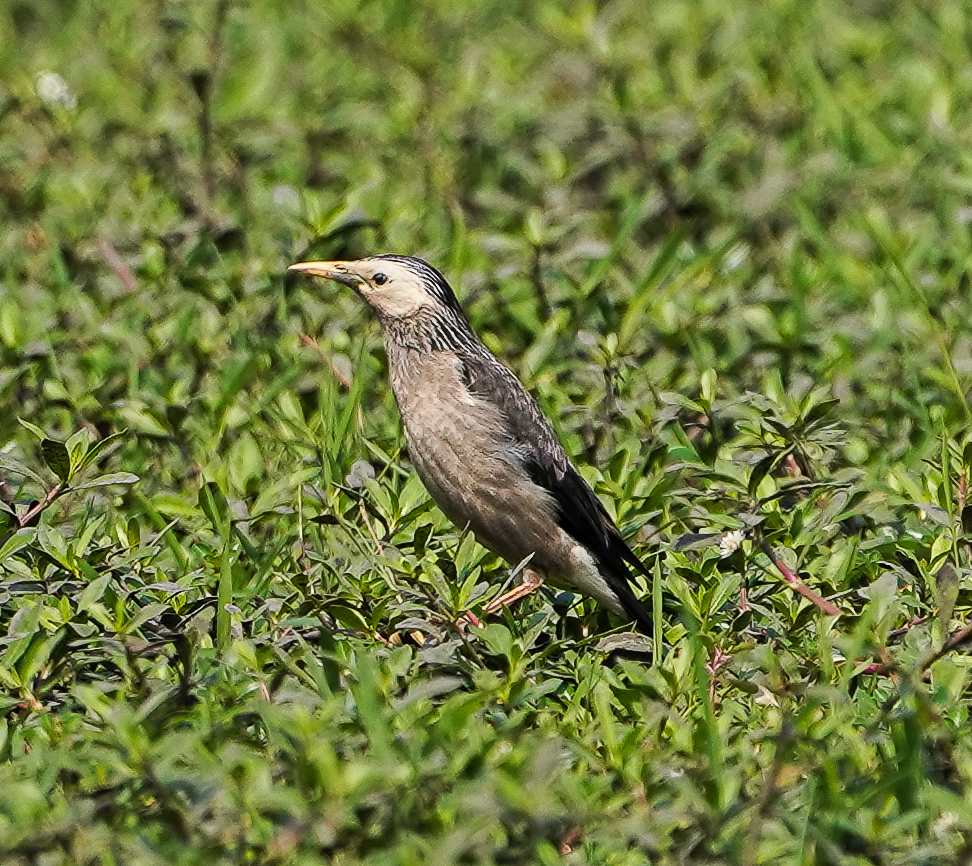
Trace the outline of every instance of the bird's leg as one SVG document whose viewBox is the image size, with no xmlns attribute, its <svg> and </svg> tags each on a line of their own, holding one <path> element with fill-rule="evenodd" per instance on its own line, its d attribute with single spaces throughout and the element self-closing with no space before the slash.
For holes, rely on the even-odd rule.
<svg viewBox="0 0 972 866">
<path fill-rule="evenodd" d="M 532 569 L 528 568 L 524 570 L 522 581 L 519 585 L 490 602 L 485 608 L 486 613 L 493 613 L 503 607 L 507 606 L 540 588 L 544 584 L 543 575 Z"/>
</svg>

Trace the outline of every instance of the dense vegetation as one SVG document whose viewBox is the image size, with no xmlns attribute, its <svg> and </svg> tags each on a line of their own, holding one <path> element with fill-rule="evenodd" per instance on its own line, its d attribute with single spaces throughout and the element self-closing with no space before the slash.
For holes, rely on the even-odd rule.
<svg viewBox="0 0 972 866">
<path fill-rule="evenodd" d="M 972 780 L 966 623 L 972 622 L 969 393 L 972 364 L 972 19 L 961 0 L 732 2 L 349 0 L 195 4 L 8 0 L 0 13 L 0 851 L 10 864 L 704 863 L 938 864 L 972 859 Z M 590 602 L 550 591 L 473 629 L 459 623 L 507 585 L 507 570 L 435 511 L 407 464 L 376 325 L 350 291 L 284 272 L 304 257 L 348 258 L 380 251 L 423 255 L 448 274 L 484 339 L 536 391 L 582 468 L 655 574 L 638 589 L 657 615 L 654 658 L 633 656 L 619 626 Z"/>
</svg>

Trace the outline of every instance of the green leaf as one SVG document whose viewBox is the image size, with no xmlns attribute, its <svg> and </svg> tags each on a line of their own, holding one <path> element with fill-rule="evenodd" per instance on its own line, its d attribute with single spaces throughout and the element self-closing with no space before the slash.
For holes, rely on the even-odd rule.
<svg viewBox="0 0 972 866">
<path fill-rule="evenodd" d="M 701 393 L 702 401 L 704 405 L 711 408 L 712 403 L 715 398 L 717 385 L 717 374 L 714 369 L 708 368 L 702 373 L 701 380 Z"/>
<path fill-rule="evenodd" d="M 252 435 L 247 432 L 242 432 L 231 447 L 228 458 L 228 466 L 230 478 L 234 486 L 237 490 L 245 492 L 251 479 L 258 478 L 264 470 L 264 462 L 260 449 Z"/>
<path fill-rule="evenodd" d="M 159 438 L 169 438 L 170 432 L 147 408 L 140 404 L 133 402 L 118 408 L 118 415 L 132 428 L 143 435 Z"/>
<path fill-rule="evenodd" d="M 508 629 L 503 625 L 496 623 L 490 623 L 481 630 L 480 635 L 491 651 L 508 659 L 511 657 L 513 650 L 513 637 Z"/>
<path fill-rule="evenodd" d="M 803 419 L 803 426 L 808 427 L 823 420 L 838 405 L 840 401 L 836 399 L 828 399 L 820 402 L 811 407 Z"/>
<path fill-rule="evenodd" d="M 83 490 L 114 485 L 132 485 L 138 483 L 140 480 L 139 476 L 129 472 L 118 472 L 105 474 L 79 484 L 72 486 L 72 490 L 78 491 Z"/>
<path fill-rule="evenodd" d="M 38 440 L 42 441 L 46 439 L 47 435 L 40 428 L 29 422 L 21 418 L 18 418 L 19 423 L 33 434 Z"/>
<path fill-rule="evenodd" d="M 18 349 L 22 346 L 24 333 L 22 312 L 17 303 L 11 299 L 0 305 L 0 341 L 12 349 Z"/>
<path fill-rule="evenodd" d="M 18 462 L 4 457 L 0 457 L 0 469 L 8 473 L 15 475 L 21 475 L 42 484 L 45 483 L 44 479 L 34 470 Z"/>
<path fill-rule="evenodd" d="M 952 617 L 959 591 L 959 577 L 954 567 L 946 561 L 933 576 L 933 583 L 940 633 L 942 640 L 948 634 L 948 627 Z"/>
<path fill-rule="evenodd" d="M 128 620 L 120 627 L 119 631 L 126 634 L 130 634 L 138 629 L 151 619 L 155 618 L 168 609 L 168 605 L 161 603 L 152 603 L 140 609 Z"/>
<path fill-rule="evenodd" d="M 37 532 L 37 527 L 30 527 L 19 530 L 7 540 L 0 548 L 0 564 L 6 564 L 5 560 L 24 548 L 36 542 Z"/>
<path fill-rule="evenodd" d="M 49 660 L 52 651 L 55 647 L 65 636 L 60 632 L 44 637 L 39 633 L 29 647 L 23 654 L 17 665 L 17 670 L 22 684 L 27 688 L 33 690 L 35 686 L 34 681 L 46 666 Z"/>
<path fill-rule="evenodd" d="M 70 457 L 71 469 L 72 475 L 77 472 L 84 455 L 87 451 L 90 443 L 90 433 L 86 428 L 82 428 L 70 436 L 65 444 Z"/>
<path fill-rule="evenodd" d="M 198 500 L 199 506 L 211 523 L 217 535 L 223 535 L 231 520 L 230 508 L 226 497 L 215 482 L 208 482 L 199 489 Z"/>
<path fill-rule="evenodd" d="M 173 493 L 159 493 L 152 498 L 150 503 L 153 508 L 166 517 L 185 518 L 193 517 L 198 515 L 197 507 L 188 496 L 184 497 Z"/>
<path fill-rule="evenodd" d="M 78 612 L 86 612 L 95 602 L 100 601 L 110 581 L 110 575 L 106 574 L 98 577 L 86 586 L 78 598 L 76 604 L 76 608 Z"/>
<path fill-rule="evenodd" d="M 779 455 L 775 454 L 769 454 L 758 461 L 751 471 L 748 483 L 748 494 L 755 499 L 759 486 L 773 468 L 778 460 Z"/>
<path fill-rule="evenodd" d="M 46 438 L 41 441 L 40 450 L 46 465 L 62 482 L 68 483 L 71 473 L 71 462 L 68 450 L 64 442 L 57 440 Z"/>
<path fill-rule="evenodd" d="M 82 470 L 99 458 L 100 455 L 109 447 L 117 443 L 128 431 L 126 429 L 111 434 L 91 445 L 83 455 L 77 467 L 78 471 Z"/>
</svg>

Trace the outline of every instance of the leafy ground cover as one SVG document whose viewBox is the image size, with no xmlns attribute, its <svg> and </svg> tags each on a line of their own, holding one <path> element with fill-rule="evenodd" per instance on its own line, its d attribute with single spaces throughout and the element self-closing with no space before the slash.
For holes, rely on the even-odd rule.
<svg viewBox="0 0 972 866">
<path fill-rule="evenodd" d="M 801 2 L 385 2 L 156 4 L 10 0 L 0 15 L 0 597 L 0 849 L 9 864 L 701 863 L 938 864 L 972 859 L 972 751 L 968 745 L 970 581 L 969 437 L 972 28 L 965 3 Z M 655 654 L 649 664 L 604 641 L 619 626 L 588 602 L 550 592 L 473 630 L 456 624 L 502 589 L 507 572 L 431 507 L 404 454 L 376 326 L 349 291 L 285 275 L 286 265 L 306 257 L 354 257 L 381 250 L 423 255 L 449 275 L 483 337 L 537 393 L 584 471 L 655 572 L 639 589 L 656 614 Z"/>
</svg>

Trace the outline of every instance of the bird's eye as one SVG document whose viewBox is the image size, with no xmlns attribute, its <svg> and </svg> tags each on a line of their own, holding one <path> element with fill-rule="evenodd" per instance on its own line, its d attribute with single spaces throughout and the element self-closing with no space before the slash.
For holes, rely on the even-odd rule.
<svg viewBox="0 0 972 866">
<path fill-rule="evenodd" d="M 378 272 L 374 275 L 372 279 L 373 283 L 378 286 L 383 285 L 387 283 L 389 278 L 386 274 Z"/>
</svg>

